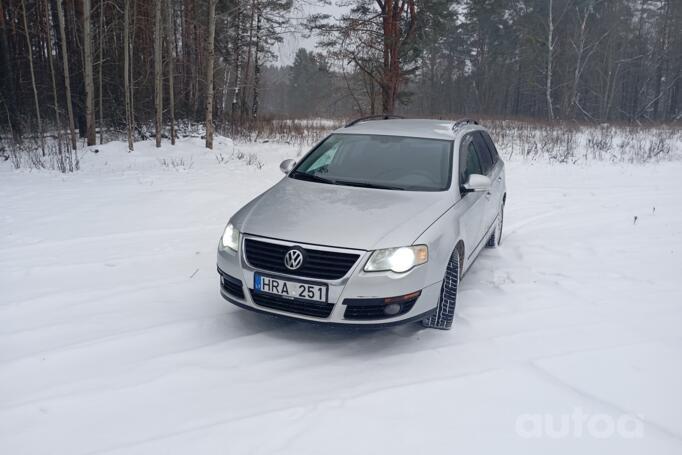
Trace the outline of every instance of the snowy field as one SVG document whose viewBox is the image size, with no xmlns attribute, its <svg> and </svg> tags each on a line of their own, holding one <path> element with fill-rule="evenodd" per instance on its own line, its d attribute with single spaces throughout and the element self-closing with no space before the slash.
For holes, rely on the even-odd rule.
<svg viewBox="0 0 682 455">
<path fill-rule="evenodd" d="M 214 454 L 382 454 L 453 453 L 682 454 L 682 163 L 559 165 L 514 161 L 507 164 L 508 199 L 502 248 L 484 251 L 462 282 L 453 332 L 426 330 L 417 324 L 376 331 L 334 329 L 270 318 L 236 308 L 219 297 L 214 251 L 225 223 L 240 206 L 281 178 L 278 163 L 300 152 L 296 147 L 271 143 L 234 146 L 222 137 L 216 143 L 218 158 L 191 138 L 157 151 L 151 141 L 136 144 L 136 152 L 128 156 L 123 143 L 111 143 L 82 158 L 82 171 L 69 176 L 47 171 L 14 171 L 8 162 L 0 164 L 0 454 L 179 453 Z"/>
</svg>

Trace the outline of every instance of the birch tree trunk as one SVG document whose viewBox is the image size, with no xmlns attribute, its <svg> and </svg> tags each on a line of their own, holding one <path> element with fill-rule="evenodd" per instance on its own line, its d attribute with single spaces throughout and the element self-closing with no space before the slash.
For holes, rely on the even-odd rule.
<svg viewBox="0 0 682 455">
<path fill-rule="evenodd" d="M 155 129 L 156 147 L 161 148 L 162 117 L 163 99 L 162 70 L 162 40 L 163 32 L 161 26 L 162 0 L 155 0 L 155 16 L 154 39 L 154 67 L 155 81 L 154 85 L 155 89 Z"/>
<path fill-rule="evenodd" d="M 128 146 L 129 153 L 134 150 L 133 138 L 132 131 L 133 127 L 131 107 L 130 66 L 130 33 L 129 29 L 130 15 L 130 0 L 125 0 L 124 9 L 124 85 L 125 97 L 126 123 Z"/>
<path fill-rule="evenodd" d="M 580 22 L 578 41 L 574 46 L 576 53 L 576 63 L 572 82 L 570 90 L 568 111 L 567 109 L 567 115 L 572 118 L 575 113 L 578 102 L 578 88 L 583 66 L 583 55 L 585 50 L 586 32 L 586 28 L 587 22 L 590 12 L 586 10 Z"/>
<path fill-rule="evenodd" d="M 171 144 L 175 146 L 175 134 L 174 83 L 174 62 L 175 58 L 174 51 L 174 47 L 171 40 L 172 40 L 174 36 L 172 24 L 174 23 L 175 19 L 173 7 L 171 0 L 167 0 L 166 5 L 166 35 L 168 66 L 168 78 L 170 121 L 170 130 Z"/>
<path fill-rule="evenodd" d="M 671 16 L 670 5 L 670 0 L 666 0 L 663 13 L 663 27 L 661 33 L 661 37 L 659 41 L 660 54 L 656 67 L 654 87 L 654 97 L 652 118 L 657 121 L 659 117 L 659 106 L 662 95 L 662 84 L 665 72 L 668 62 L 668 54 L 667 50 L 668 46 L 668 37 L 669 21 Z"/>
<path fill-rule="evenodd" d="M 95 96 L 93 72 L 93 61 L 91 19 L 91 0 L 83 0 L 83 49 L 84 57 L 83 61 L 84 67 L 84 80 L 86 96 L 86 140 L 88 146 L 95 145 L 96 141 L 95 111 L 94 104 Z"/>
<path fill-rule="evenodd" d="M 49 27 L 51 12 L 50 4 L 49 0 L 44 0 L 45 17 L 48 57 L 50 71 L 55 117 L 55 121 L 57 132 L 57 137 L 58 149 L 60 156 L 63 152 L 62 147 L 61 126 L 57 92 L 55 72 L 53 58 L 53 53 L 51 33 Z"/>
<path fill-rule="evenodd" d="M 233 53 L 235 70 L 235 82 L 231 107 L 232 123 L 233 128 L 237 122 L 238 116 L 238 103 L 241 81 L 241 71 L 242 49 L 242 8 L 240 0 L 236 0 L 236 27 L 235 48 Z"/>
<path fill-rule="evenodd" d="M 255 0 L 252 0 L 250 11 L 250 19 L 247 46 L 247 55 L 244 64 L 243 79 L 245 87 L 249 83 L 252 52 L 253 35 L 254 27 L 254 16 L 255 12 L 254 9 Z M 246 94 L 247 95 L 245 88 L 241 94 L 240 111 L 240 121 L 245 118 L 248 111 Z"/>
<path fill-rule="evenodd" d="M 550 120 L 554 120 L 553 104 L 552 97 L 552 71 L 553 61 L 554 39 L 553 34 L 554 30 L 553 15 L 553 0 L 548 0 L 548 43 L 546 84 L 546 97 L 548 112 L 548 117 Z"/>
<path fill-rule="evenodd" d="M 192 69 L 191 91 L 192 95 L 192 111 L 193 117 L 199 117 L 199 102 L 200 84 L 199 86 L 200 63 L 201 59 L 198 52 L 192 52 L 193 63 L 191 67 Z M 200 45 L 199 36 L 199 30 L 197 26 L 197 9 L 196 0 L 192 0 L 193 3 L 191 20 L 192 26 L 192 41 L 195 50 Z"/>
<path fill-rule="evenodd" d="M 253 89 L 252 112 L 252 119 L 257 119 L 259 104 L 259 88 L 261 72 L 260 52 L 261 36 L 261 32 L 262 12 L 260 4 L 258 0 L 254 0 L 256 19 L 256 24 L 254 58 L 254 84 Z"/>
<path fill-rule="evenodd" d="M 130 104 L 131 108 L 130 113 L 130 120 L 132 129 L 134 132 L 136 128 L 135 111 L 135 86 L 134 55 L 133 51 L 135 47 L 136 30 L 137 16 L 136 12 L 137 8 L 137 0 L 132 0 L 131 9 L 132 15 L 131 22 L 132 28 L 131 35 L 129 60 L 130 68 Z"/>
<path fill-rule="evenodd" d="M 98 76 L 99 80 L 99 112 L 100 140 L 100 144 L 104 144 L 104 132 L 103 109 L 103 86 L 102 67 L 104 58 L 103 53 L 104 29 L 104 5 L 103 0 L 100 0 L 99 33 L 99 63 L 98 68 L 99 72 Z"/>
<path fill-rule="evenodd" d="M 225 113 L 227 110 L 227 102 L 229 94 L 229 84 L 231 77 L 231 66 L 224 60 L 224 65 L 223 83 L 221 103 L 220 110 L 220 119 L 221 123 L 224 123 L 225 118 Z"/>
<path fill-rule="evenodd" d="M 61 41 L 63 64 L 64 78 L 66 97 L 67 112 L 71 139 L 71 146 L 74 151 L 76 162 L 76 169 L 78 169 L 78 157 L 75 153 L 77 149 L 77 142 L 75 130 L 70 81 L 70 75 L 68 62 L 67 41 L 64 14 L 61 1 L 57 1 L 56 5 L 58 17 Z"/>
<path fill-rule="evenodd" d="M 213 150 L 213 112 L 214 78 L 213 70 L 214 62 L 215 14 L 216 4 L 217 0 L 209 0 L 208 30 L 207 53 L 207 73 L 206 77 L 207 81 L 206 118 L 205 122 L 206 126 L 206 147 Z"/>
<path fill-rule="evenodd" d="M 25 0 L 22 0 L 23 23 L 28 52 L 29 65 L 34 98 L 35 108 L 38 127 L 38 132 L 40 136 L 40 140 L 42 155 L 45 156 L 45 143 L 40 113 L 40 109 L 34 71 L 32 46 L 30 39 L 27 18 Z"/>
</svg>

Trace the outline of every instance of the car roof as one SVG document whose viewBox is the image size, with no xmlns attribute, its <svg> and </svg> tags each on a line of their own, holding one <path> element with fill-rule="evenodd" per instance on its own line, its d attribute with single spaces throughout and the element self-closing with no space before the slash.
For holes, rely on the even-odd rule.
<svg viewBox="0 0 682 455">
<path fill-rule="evenodd" d="M 447 140 L 453 140 L 464 131 L 484 129 L 477 125 L 469 123 L 465 123 L 453 129 L 453 127 L 461 122 L 450 120 L 418 119 L 379 119 L 375 120 L 360 121 L 353 125 L 340 128 L 334 131 L 334 134 L 364 134 L 397 136 Z"/>
</svg>

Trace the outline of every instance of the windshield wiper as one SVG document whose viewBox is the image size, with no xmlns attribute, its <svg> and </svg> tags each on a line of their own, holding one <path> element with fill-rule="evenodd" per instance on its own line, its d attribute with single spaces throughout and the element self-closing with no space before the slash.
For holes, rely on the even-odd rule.
<svg viewBox="0 0 682 455">
<path fill-rule="evenodd" d="M 358 187 L 378 189 L 397 190 L 405 190 L 401 187 L 390 186 L 370 183 L 364 182 L 359 182 L 339 180 L 337 179 L 332 183 L 339 185 L 353 186 Z"/>
<path fill-rule="evenodd" d="M 404 188 L 400 187 L 391 186 L 376 184 L 366 182 L 344 181 L 346 180 L 330 179 L 324 178 L 313 174 L 309 174 L 304 172 L 297 171 L 291 174 L 291 177 L 296 179 L 309 181 L 328 184 L 341 185 L 376 189 L 399 190 L 404 190 Z"/>
<path fill-rule="evenodd" d="M 303 173 L 305 172 L 296 171 L 290 176 L 296 179 L 309 181 L 328 184 L 334 184 L 335 181 L 328 179 L 323 178 L 313 174 Z"/>
</svg>

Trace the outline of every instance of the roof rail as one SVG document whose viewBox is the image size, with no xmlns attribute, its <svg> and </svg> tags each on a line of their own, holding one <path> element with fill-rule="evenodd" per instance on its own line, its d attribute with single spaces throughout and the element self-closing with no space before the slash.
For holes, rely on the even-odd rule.
<svg viewBox="0 0 682 455">
<path fill-rule="evenodd" d="M 376 115 L 362 117 L 354 120 L 344 126 L 346 128 L 354 125 L 361 122 L 373 120 L 377 120 L 400 119 L 404 119 L 404 117 L 396 115 L 386 114 Z"/>
<path fill-rule="evenodd" d="M 462 118 L 464 119 L 455 120 L 454 124 L 453 124 L 452 128 L 453 132 L 456 129 L 465 125 L 474 124 L 472 125 L 476 125 L 480 124 L 474 119 L 466 118 Z"/>
</svg>

